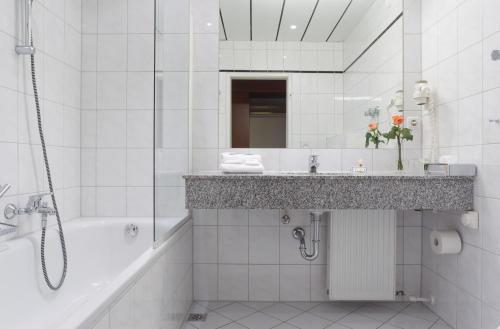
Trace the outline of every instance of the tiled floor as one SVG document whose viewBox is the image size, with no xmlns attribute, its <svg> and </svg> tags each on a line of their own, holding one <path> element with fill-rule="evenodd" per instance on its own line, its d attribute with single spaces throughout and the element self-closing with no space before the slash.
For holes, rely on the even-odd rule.
<svg viewBox="0 0 500 329">
<path fill-rule="evenodd" d="M 420 304 L 394 303 L 350 303 L 346 302 L 338 303 L 319 303 L 297 302 L 282 303 L 262 302 L 195 302 L 191 309 L 191 313 L 209 313 L 205 322 L 187 322 L 182 329 L 214 329 L 218 328 L 229 329 L 298 329 L 410 329 L 451 329 L 448 325 L 426 307 Z"/>
</svg>

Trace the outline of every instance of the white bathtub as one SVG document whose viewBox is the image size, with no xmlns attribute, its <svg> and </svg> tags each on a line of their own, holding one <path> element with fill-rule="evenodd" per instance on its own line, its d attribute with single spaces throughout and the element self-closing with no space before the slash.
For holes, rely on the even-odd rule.
<svg viewBox="0 0 500 329">
<path fill-rule="evenodd" d="M 178 234 L 187 234 L 191 229 L 191 221 L 187 219 L 165 218 L 161 219 L 162 231 L 168 231 L 171 237 L 153 249 L 153 218 L 82 218 L 65 223 L 63 227 L 68 251 L 68 273 L 63 287 L 58 292 L 52 292 L 45 286 L 40 265 L 40 232 L 0 244 L 0 328 L 11 329 L 21 329 L 90 328 L 134 285 L 155 263 L 166 251 L 170 240 Z M 62 262 L 57 233 L 54 228 L 49 228 L 47 237 L 46 256 L 50 276 L 53 282 L 57 282 L 62 268 Z M 131 237 L 125 233 L 125 226 L 132 223 L 139 227 L 139 234 L 135 237 Z"/>
</svg>

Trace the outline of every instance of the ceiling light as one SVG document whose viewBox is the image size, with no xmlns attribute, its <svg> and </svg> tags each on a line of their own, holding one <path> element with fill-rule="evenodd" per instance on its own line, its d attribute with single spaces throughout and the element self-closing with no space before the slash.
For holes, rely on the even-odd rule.
<svg viewBox="0 0 500 329">
<path fill-rule="evenodd" d="M 212 26 L 212 23 L 211 22 L 207 22 L 206 24 L 208 27 Z"/>
<path fill-rule="evenodd" d="M 294 30 L 298 27 L 296 25 L 290 25 L 290 29 Z"/>
</svg>

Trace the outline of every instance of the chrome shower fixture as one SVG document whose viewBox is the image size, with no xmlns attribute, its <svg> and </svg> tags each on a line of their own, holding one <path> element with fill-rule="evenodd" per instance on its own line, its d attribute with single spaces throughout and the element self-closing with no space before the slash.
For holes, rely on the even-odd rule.
<svg viewBox="0 0 500 329">
<path fill-rule="evenodd" d="M 10 184 L 6 184 L 2 186 L 0 184 L 0 198 L 2 198 L 11 187 L 11 185 Z"/>
<path fill-rule="evenodd" d="M 33 0 L 24 0 L 23 9 L 24 13 L 23 30 L 23 36 L 21 39 L 21 43 L 15 47 L 15 50 L 18 55 L 33 55 L 35 52 L 35 48 L 32 44 L 31 40 L 32 26 L 32 10 Z"/>
<path fill-rule="evenodd" d="M 374 107 L 367 108 L 369 109 L 364 112 L 364 116 L 369 117 L 371 117 L 373 119 L 378 118 L 380 113 L 380 107 L 378 106 Z"/>
</svg>

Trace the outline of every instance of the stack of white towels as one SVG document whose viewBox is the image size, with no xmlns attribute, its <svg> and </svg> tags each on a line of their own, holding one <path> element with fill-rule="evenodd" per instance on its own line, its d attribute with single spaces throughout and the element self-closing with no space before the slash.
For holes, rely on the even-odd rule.
<svg viewBox="0 0 500 329">
<path fill-rule="evenodd" d="M 263 173 L 264 169 L 261 156 L 257 154 L 247 154 L 227 152 L 221 153 L 220 166 L 220 170 L 225 173 Z"/>
</svg>

